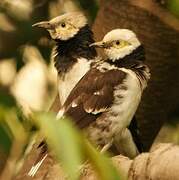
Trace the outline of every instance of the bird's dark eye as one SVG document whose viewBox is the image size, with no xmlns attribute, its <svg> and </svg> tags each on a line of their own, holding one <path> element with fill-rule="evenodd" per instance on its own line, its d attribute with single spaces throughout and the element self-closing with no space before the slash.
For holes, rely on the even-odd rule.
<svg viewBox="0 0 179 180">
<path fill-rule="evenodd" d="M 66 24 L 65 23 L 61 23 L 61 27 L 64 27 L 62 28 L 66 27 Z"/>
<path fill-rule="evenodd" d="M 116 41 L 116 45 L 120 45 L 120 41 Z"/>
</svg>

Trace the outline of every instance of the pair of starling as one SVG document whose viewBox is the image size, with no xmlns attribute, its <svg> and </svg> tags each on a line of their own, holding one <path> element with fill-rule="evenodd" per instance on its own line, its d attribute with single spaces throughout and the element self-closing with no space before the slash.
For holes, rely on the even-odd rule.
<svg viewBox="0 0 179 180">
<path fill-rule="evenodd" d="M 150 76 L 149 69 L 144 63 L 145 58 L 144 49 L 134 32 L 126 29 L 116 29 L 109 32 L 105 35 L 102 41 L 98 42 L 94 42 L 93 35 L 86 18 L 82 13 L 76 12 L 71 12 L 55 18 L 49 21 L 45 21 L 37 23 L 33 26 L 44 28 L 50 33 L 51 37 L 56 43 L 55 56 L 54 55 L 55 66 L 58 72 L 58 89 L 61 106 L 57 115 L 57 119 L 64 116 L 70 117 L 76 126 L 84 130 L 86 135 L 90 141 L 101 147 L 102 151 L 105 151 L 109 149 L 113 143 L 115 144 L 120 153 L 132 158 L 136 156 L 139 151 L 132 135 L 136 131 L 135 127 L 131 128 L 131 123 L 140 101 L 143 91 L 146 87 Z M 105 59 L 99 56 L 94 48 L 102 48 L 107 58 Z M 38 168 L 47 155 L 46 153 L 38 164 Z M 37 170 L 36 166 L 34 166 L 31 171 L 30 175 L 34 174 L 33 168 Z"/>
</svg>

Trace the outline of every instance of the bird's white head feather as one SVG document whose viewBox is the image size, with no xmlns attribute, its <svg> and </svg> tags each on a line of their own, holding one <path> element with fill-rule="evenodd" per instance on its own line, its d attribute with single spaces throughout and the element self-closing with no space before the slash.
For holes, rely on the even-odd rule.
<svg viewBox="0 0 179 180">
<path fill-rule="evenodd" d="M 67 13 L 60 16 L 56 17 L 49 21 L 44 21 L 34 24 L 33 26 L 44 28 L 48 30 L 52 38 L 53 39 L 58 40 L 56 39 L 63 40 L 67 40 L 74 37 L 82 27 L 84 27 L 87 23 L 87 18 L 80 12 L 69 12 L 71 13 Z"/>
<path fill-rule="evenodd" d="M 116 29 L 111 31 L 106 34 L 101 42 L 98 42 L 91 45 L 93 45 L 97 47 L 101 47 L 104 48 L 104 52 L 108 57 L 109 58 L 115 61 L 115 60 L 120 59 L 130 54 L 141 45 L 141 44 L 136 35 L 133 31 L 126 29 Z"/>
<path fill-rule="evenodd" d="M 122 58 L 128 55 L 138 47 L 141 45 L 141 44 L 137 37 L 136 38 L 136 34 L 130 30 L 126 29 L 116 29 L 111 31 L 104 36 L 103 41 L 107 43 L 112 41 L 114 42 L 118 40 L 121 42 L 123 42 L 121 41 L 127 42 L 125 46 L 121 47 L 115 46 L 115 42 L 114 45 L 113 43 L 111 47 L 107 48 L 104 49 L 105 54 L 110 58 L 113 59 L 113 60 Z"/>
</svg>

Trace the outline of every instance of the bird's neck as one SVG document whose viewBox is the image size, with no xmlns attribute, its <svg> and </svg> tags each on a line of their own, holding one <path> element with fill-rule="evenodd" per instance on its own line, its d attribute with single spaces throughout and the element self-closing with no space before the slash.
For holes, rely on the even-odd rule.
<svg viewBox="0 0 179 180">
<path fill-rule="evenodd" d="M 140 46 L 129 54 L 122 58 L 114 60 L 110 59 L 107 60 L 109 64 L 114 65 L 120 68 L 125 68 L 130 69 L 135 67 L 137 63 L 138 64 L 143 63 L 144 60 L 145 62 L 145 53 L 144 49 L 142 45 L 140 45 Z"/>
<path fill-rule="evenodd" d="M 142 89 L 146 88 L 147 82 L 150 78 L 150 74 L 149 69 L 144 63 L 145 59 L 145 52 L 143 46 L 140 46 L 130 54 L 126 56 L 123 58 L 119 59 L 115 61 L 109 59 L 107 60 L 109 64 L 113 65 L 119 68 L 124 68 L 132 70 L 136 74 L 138 78 Z"/>
<path fill-rule="evenodd" d="M 94 59 L 97 55 L 97 53 L 94 47 L 89 47 L 90 44 L 94 42 L 93 38 L 93 34 L 88 25 L 87 25 L 82 28 L 79 31 L 74 37 L 70 39 L 65 41 L 57 40 L 56 43 L 56 48 L 55 65 L 58 71 L 59 72 L 63 71 L 67 71 L 77 60 L 77 58 L 84 58 L 88 60 L 90 60 Z"/>
</svg>

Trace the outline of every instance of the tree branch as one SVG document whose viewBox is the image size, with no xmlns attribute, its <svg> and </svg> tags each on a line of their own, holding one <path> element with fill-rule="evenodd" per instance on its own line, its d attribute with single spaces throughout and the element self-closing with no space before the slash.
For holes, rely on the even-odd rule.
<svg viewBox="0 0 179 180">
<path fill-rule="evenodd" d="M 147 180 L 149 179 L 156 180 L 160 179 L 165 180 L 171 179 L 174 180 L 178 180 L 179 174 L 178 168 L 179 166 L 179 146 L 173 145 L 174 144 L 169 144 L 165 143 L 167 144 L 160 144 L 156 145 L 150 153 L 143 153 L 137 156 L 134 160 L 130 160 L 129 158 L 119 155 L 112 158 L 114 165 L 119 171 L 120 173 L 122 172 L 123 177 L 129 180 L 137 180 L 135 179 Z M 53 161 L 53 166 L 49 167 L 46 171 L 45 175 L 39 172 L 38 173 L 33 179 L 34 180 L 39 180 L 41 179 L 46 180 L 55 179 L 53 180 L 59 179 L 63 180 L 66 177 L 63 172 L 61 168 L 57 163 Z M 97 180 L 98 178 L 97 173 L 92 169 L 93 168 L 89 165 L 82 170 L 81 175 L 81 180 Z M 17 180 L 28 179 L 28 178 L 24 173 L 23 177 L 22 175 L 15 179 Z M 52 159 L 50 156 L 46 164 L 52 163 Z M 44 171 L 45 169 L 45 165 L 43 169 Z"/>
<path fill-rule="evenodd" d="M 159 179 L 166 180 L 170 179 L 175 180 L 177 180 L 179 176 L 178 166 L 179 168 L 179 146 L 177 146 L 170 144 L 158 144 L 154 149 L 154 150 L 149 153 L 145 153 L 141 154 L 138 156 L 133 160 L 131 160 L 123 156 L 117 156 L 112 158 L 113 161 L 117 169 L 118 169 L 123 172 L 126 179 L 130 180 L 134 180 L 138 179 L 145 180 L 150 179 L 155 180 Z M 84 174 L 82 179 L 94 179 L 97 177 L 91 169 L 86 170 L 88 171 L 87 176 Z"/>
</svg>

